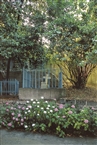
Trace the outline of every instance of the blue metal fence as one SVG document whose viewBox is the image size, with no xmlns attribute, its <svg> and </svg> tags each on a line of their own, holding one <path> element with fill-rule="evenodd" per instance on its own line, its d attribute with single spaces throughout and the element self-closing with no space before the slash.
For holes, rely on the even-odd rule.
<svg viewBox="0 0 97 145">
<path fill-rule="evenodd" d="M 13 79 L 9 80 L 8 81 L 6 80 L 0 81 L 0 95 L 18 95 L 19 91 L 19 81 L 16 80 L 16 79 Z"/>
<path fill-rule="evenodd" d="M 22 87 L 25 88 L 33 88 L 37 89 L 44 88 L 62 88 L 63 84 L 62 86 L 62 71 L 57 69 L 38 69 L 28 70 L 23 68 L 23 82 Z"/>
</svg>

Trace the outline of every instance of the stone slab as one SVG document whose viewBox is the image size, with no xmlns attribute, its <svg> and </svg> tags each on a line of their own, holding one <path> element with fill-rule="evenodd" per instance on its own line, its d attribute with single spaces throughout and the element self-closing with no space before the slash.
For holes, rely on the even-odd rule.
<svg viewBox="0 0 97 145">
<path fill-rule="evenodd" d="M 30 99 L 40 99 L 42 95 L 45 99 L 54 99 L 54 98 L 58 99 L 62 97 L 65 97 L 66 92 L 65 94 L 65 89 L 55 89 L 57 88 L 53 89 L 39 89 L 25 88 L 20 88 L 19 91 L 19 99 L 27 100 Z"/>
</svg>

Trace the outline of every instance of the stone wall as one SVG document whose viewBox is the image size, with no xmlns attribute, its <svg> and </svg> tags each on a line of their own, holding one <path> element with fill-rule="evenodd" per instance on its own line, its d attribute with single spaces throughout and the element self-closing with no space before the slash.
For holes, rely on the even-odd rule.
<svg viewBox="0 0 97 145">
<path fill-rule="evenodd" d="M 20 88 L 19 91 L 19 99 L 23 100 L 34 99 L 40 99 L 42 95 L 45 99 L 52 99 L 56 98 L 57 99 L 63 97 L 65 97 L 65 92 L 66 94 L 65 89 L 55 89 L 57 88 L 53 89 L 39 89 L 25 88 Z"/>
<path fill-rule="evenodd" d="M 64 104 L 74 105 L 83 106 L 81 107 L 86 106 L 93 106 L 97 108 L 97 102 L 93 101 L 81 100 L 75 100 L 77 99 L 73 100 L 69 100 L 65 98 L 60 98 L 59 103 Z"/>
</svg>

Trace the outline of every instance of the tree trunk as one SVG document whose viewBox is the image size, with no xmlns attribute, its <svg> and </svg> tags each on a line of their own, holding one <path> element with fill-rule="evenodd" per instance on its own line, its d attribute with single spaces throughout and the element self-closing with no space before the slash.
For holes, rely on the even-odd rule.
<svg viewBox="0 0 97 145">
<path fill-rule="evenodd" d="M 10 79 L 9 78 L 10 66 L 11 57 L 10 59 L 9 57 L 7 64 L 7 69 L 6 76 L 6 80 Z"/>
<path fill-rule="evenodd" d="M 74 85 L 74 87 L 78 89 L 82 89 L 85 88 L 87 82 L 87 78 L 85 77 L 78 76 L 78 78 Z"/>
</svg>

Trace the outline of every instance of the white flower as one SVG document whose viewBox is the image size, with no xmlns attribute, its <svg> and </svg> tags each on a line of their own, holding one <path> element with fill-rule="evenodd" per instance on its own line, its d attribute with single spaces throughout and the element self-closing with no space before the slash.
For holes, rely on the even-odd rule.
<svg viewBox="0 0 97 145">
<path fill-rule="evenodd" d="M 47 106 L 50 107 L 50 105 Z"/>
<path fill-rule="evenodd" d="M 45 103 L 48 103 L 48 101 L 45 101 Z"/>
<path fill-rule="evenodd" d="M 29 101 L 26 102 L 29 103 Z"/>
<path fill-rule="evenodd" d="M 44 111 L 44 114 L 46 114 L 46 111 Z"/>
<path fill-rule="evenodd" d="M 35 124 L 32 124 L 32 126 L 35 126 Z"/>
<path fill-rule="evenodd" d="M 55 106 L 52 106 L 52 108 L 55 108 Z"/>
<path fill-rule="evenodd" d="M 39 104 L 37 107 L 39 108 Z"/>
<path fill-rule="evenodd" d="M 53 110 L 50 110 L 50 112 L 53 112 Z"/>
<path fill-rule="evenodd" d="M 28 108 L 25 109 L 28 110 Z"/>
<path fill-rule="evenodd" d="M 46 109 L 49 110 L 48 106 Z"/>
<path fill-rule="evenodd" d="M 44 99 L 43 95 L 42 97 L 41 95 L 41 99 Z"/>
<path fill-rule="evenodd" d="M 37 103 L 35 102 L 34 100 L 33 104 Z"/>
<path fill-rule="evenodd" d="M 27 114 L 27 112 L 24 113 Z"/>
<path fill-rule="evenodd" d="M 29 109 L 28 112 L 31 112 Z"/>
<path fill-rule="evenodd" d="M 39 114 L 36 115 L 39 116 Z"/>
<path fill-rule="evenodd" d="M 30 100 L 33 101 L 33 99 Z"/>
<path fill-rule="evenodd" d="M 42 110 L 45 108 L 41 107 L 41 111 Z"/>
<path fill-rule="evenodd" d="M 38 105 L 40 102 L 37 102 Z"/>
<path fill-rule="evenodd" d="M 25 125 L 25 129 L 26 128 L 29 126 Z"/>
<path fill-rule="evenodd" d="M 12 110 L 15 108 L 11 107 L 11 111 Z"/>
</svg>

